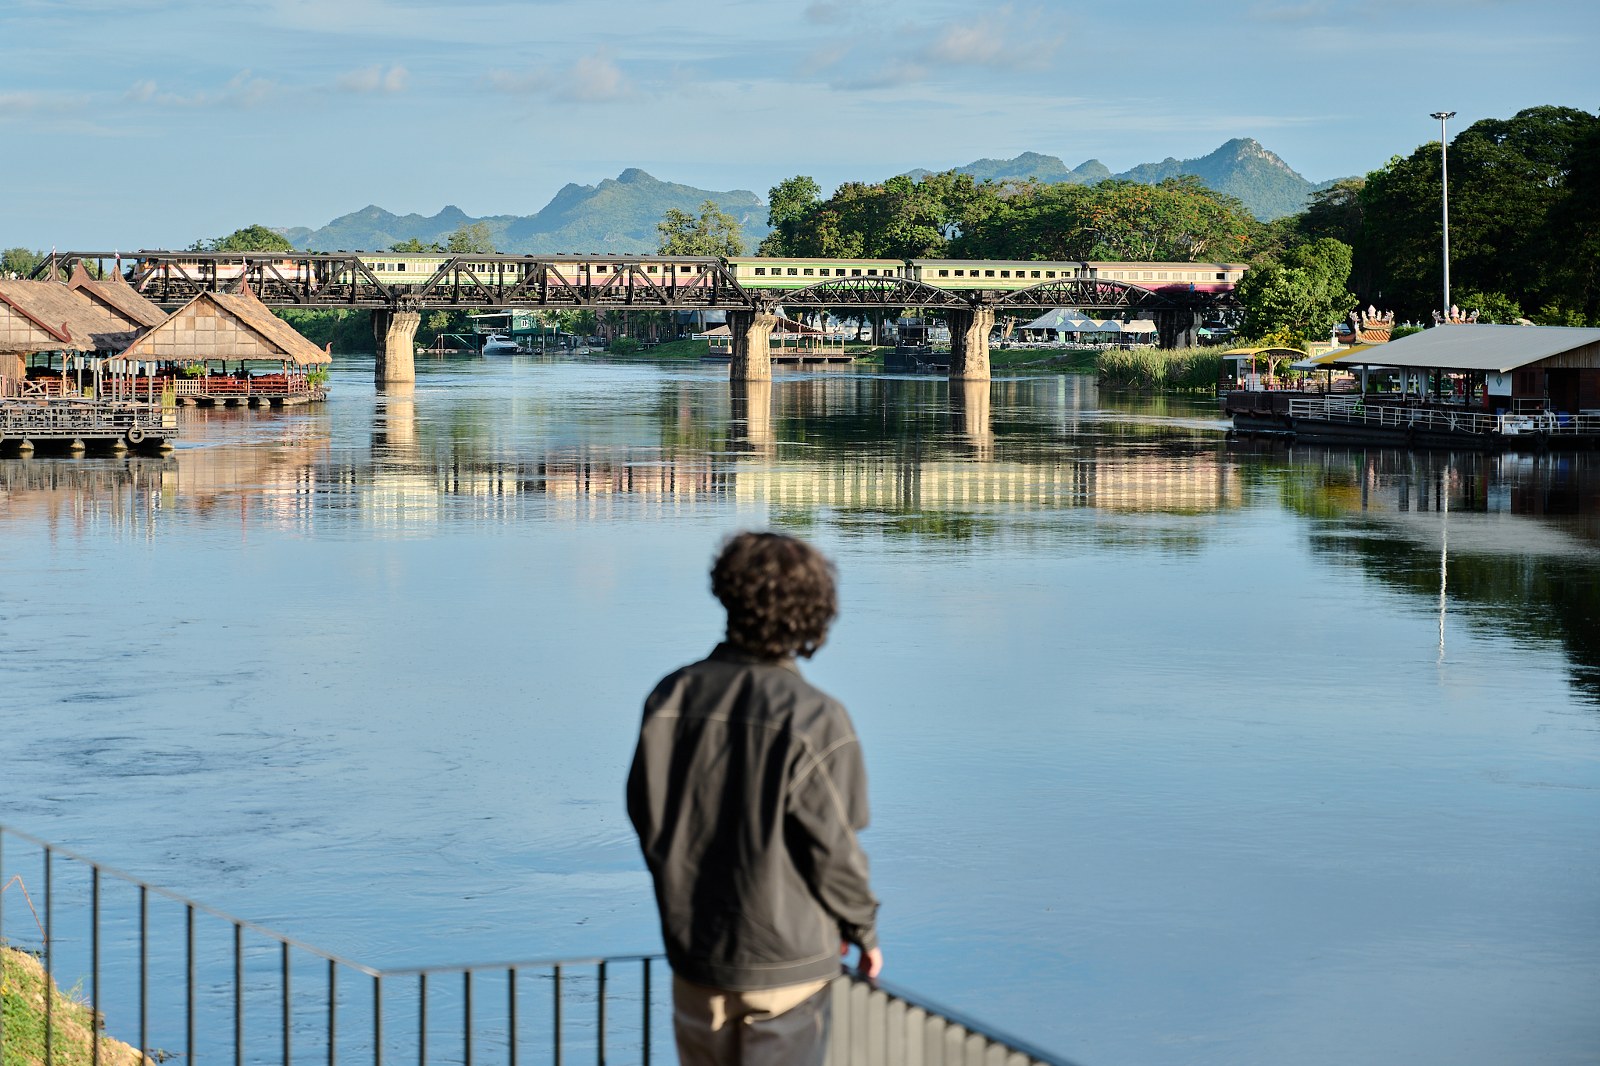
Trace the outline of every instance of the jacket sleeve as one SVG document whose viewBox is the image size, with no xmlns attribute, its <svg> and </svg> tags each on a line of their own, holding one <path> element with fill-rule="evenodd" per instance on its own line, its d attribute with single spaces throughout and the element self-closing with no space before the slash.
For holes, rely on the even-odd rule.
<svg viewBox="0 0 1600 1066">
<path fill-rule="evenodd" d="M 878 946 L 875 925 L 878 902 L 870 889 L 868 861 L 856 836 L 868 823 L 866 776 L 859 745 L 852 735 L 838 739 L 829 750 L 809 755 L 798 767 L 789 794 L 790 845 L 815 897 L 837 922 L 842 939 L 868 950 Z"/>
</svg>

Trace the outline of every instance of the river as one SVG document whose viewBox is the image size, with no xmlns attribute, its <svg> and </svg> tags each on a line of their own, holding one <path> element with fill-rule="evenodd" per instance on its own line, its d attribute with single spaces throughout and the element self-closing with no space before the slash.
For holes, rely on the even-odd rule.
<svg viewBox="0 0 1600 1066">
<path fill-rule="evenodd" d="M 0 820 L 311 943 L 378 966 L 656 950 L 653 903 L 620 801 L 641 699 L 660 674 L 705 654 L 721 633 L 705 572 L 719 539 L 734 529 L 771 527 L 809 537 L 838 560 L 843 616 L 806 674 L 852 709 L 872 778 L 872 854 L 889 978 L 1087 1065 L 1600 1062 L 1600 469 L 1596 455 L 1482 457 L 1231 444 L 1210 401 L 1112 398 L 1080 376 L 1010 378 L 979 388 L 847 372 L 791 373 L 735 399 L 720 368 L 512 358 L 421 362 L 415 389 L 374 391 L 370 358 L 341 361 L 322 408 L 184 411 L 188 436 L 170 459 L 0 460 L 0 731 Z"/>
</svg>

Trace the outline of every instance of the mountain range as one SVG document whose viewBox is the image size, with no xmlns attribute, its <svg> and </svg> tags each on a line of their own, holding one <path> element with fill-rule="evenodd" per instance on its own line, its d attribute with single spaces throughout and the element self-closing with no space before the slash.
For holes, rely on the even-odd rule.
<svg viewBox="0 0 1600 1066">
<path fill-rule="evenodd" d="M 1060 158 L 1027 151 L 1012 160 L 983 159 L 955 168 L 956 172 L 999 182 L 1033 179 L 1048 183 L 1092 184 L 1111 178 L 1153 185 L 1167 178 L 1193 174 L 1212 190 L 1239 198 L 1256 218 L 1265 221 L 1303 211 L 1308 195 L 1334 184 L 1334 180 L 1314 184 L 1252 138 L 1239 138 L 1228 141 L 1206 156 L 1184 160 L 1169 157 L 1158 163 L 1141 164 L 1121 173 L 1114 173 L 1096 158 L 1069 169 Z M 919 178 L 932 172 L 918 169 L 907 173 Z"/>
<path fill-rule="evenodd" d="M 471 216 L 451 205 L 432 216 L 394 214 L 374 205 L 340 217 L 320 228 L 292 227 L 277 230 L 298 248 L 321 250 L 379 250 L 410 239 L 443 244 L 451 233 L 466 224 L 486 224 L 496 248 L 507 253 L 546 254 L 566 252 L 653 253 L 657 245 L 656 224 L 671 207 L 696 215 L 708 199 L 740 220 L 747 244 L 752 248 L 768 231 L 764 201 L 749 190 L 713 191 L 662 181 L 635 167 L 595 185 L 566 184 L 544 208 L 532 215 Z M 1094 158 L 1070 169 L 1059 157 L 1028 152 L 1011 159 L 981 159 L 954 169 L 982 180 L 1090 184 L 1113 178 L 1152 184 L 1169 177 L 1192 174 L 1213 189 L 1239 198 L 1258 219 L 1267 220 L 1302 211 L 1310 194 L 1334 183 L 1313 184 L 1252 138 L 1230 140 L 1205 157 L 1142 164 L 1118 175 Z M 931 170 L 910 170 L 911 177 L 926 176 Z"/>
</svg>

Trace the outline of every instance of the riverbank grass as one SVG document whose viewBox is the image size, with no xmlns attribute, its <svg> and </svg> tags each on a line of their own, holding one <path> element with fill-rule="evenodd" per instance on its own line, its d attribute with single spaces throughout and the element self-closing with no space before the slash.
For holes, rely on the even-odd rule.
<svg viewBox="0 0 1600 1066">
<path fill-rule="evenodd" d="M 1207 392 L 1216 389 L 1221 363 L 1221 354 L 1213 350 L 1197 349 L 1164 350 L 1153 348 L 1109 349 L 1100 353 L 1097 366 L 1101 384 L 1114 390 Z"/>
<path fill-rule="evenodd" d="M 43 1066 L 45 1059 L 45 991 L 48 984 L 40 961 L 30 954 L 0 945 L 0 1010 L 3 1014 L 3 1066 Z M 90 1066 L 93 1060 L 92 1035 L 96 1030 L 92 1011 L 76 992 L 63 993 L 59 988 L 49 983 L 51 1020 L 51 1060 L 61 1066 Z M 101 1035 L 99 1061 L 105 1066 L 137 1066 L 140 1060 L 138 1051 L 126 1043 Z"/>
</svg>

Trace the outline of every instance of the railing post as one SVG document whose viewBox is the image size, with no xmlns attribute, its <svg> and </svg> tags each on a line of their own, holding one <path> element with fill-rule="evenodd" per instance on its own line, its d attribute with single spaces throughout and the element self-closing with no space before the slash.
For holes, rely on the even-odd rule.
<svg viewBox="0 0 1600 1066">
<path fill-rule="evenodd" d="M 508 1066 L 517 1066 L 518 1052 L 518 1032 L 517 991 L 516 986 L 517 971 L 514 966 L 507 970 L 508 994 Z"/>
<path fill-rule="evenodd" d="M 426 1066 L 427 1056 L 427 973 L 419 973 L 418 998 L 418 1066 Z"/>
<path fill-rule="evenodd" d="M 383 1029 L 382 1022 L 382 977 L 374 974 L 373 981 L 373 1037 L 374 1041 L 373 1060 L 373 1066 L 381 1066 L 382 1060 Z"/>
<path fill-rule="evenodd" d="M 560 964 L 555 964 L 553 971 L 553 1021 L 552 1025 L 553 1041 L 553 1054 L 552 1058 L 553 1066 L 562 1066 L 562 968 Z"/>
<path fill-rule="evenodd" d="M 244 979 L 242 926 L 237 922 L 233 922 L 234 975 L 234 1066 L 243 1066 L 243 1047 L 244 1043 L 243 1022 L 243 983 Z"/>
<path fill-rule="evenodd" d="M 195 956 L 194 933 L 194 904 L 186 904 L 186 911 L 186 1057 L 188 1062 L 195 1063 Z"/>
<path fill-rule="evenodd" d="M 53 1021 L 52 1008 L 54 997 L 53 967 L 52 880 L 52 850 L 47 844 L 44 848 L 44 970 L 45 974 L 44 991 L 45 1004 L 44 1059 L 45 1066 L 53 1066 Z"/>
<path fill-rule="evenodd" d="M 328 966 L 327 1039 L 327 1058 L 328 1066 L 336 1066 L 337 1018 L 336 993 L 336 964 L 333 959 L 328 959 Z"/>
<path fill-rule="evenodd" d="M 472 1066 L 472 972 L 469 968 L 463 972 L 463 992 L 464 996 L 463 1011 L 463 1066 Z"/>
<path fill-rule="evenodd" d="M 280 942 L 281 998 L 281 1030 L 282 1066 L 291 1066 L 292 1048 L 292 1013 L 290 948 L 288 942 Z"/>
<path fill-rule="evenodd" d="M 99 1032 L 100 1004 L 100 871 L 99 865 L 91 865 L 91 1017 L 90 1021 L 91 1037 L 91 1063 L 95 1066 L 100 1064 L 100 1036 Z"/>
<path fill-rule="evenodd" d="M 597 986 L 597 1066 L 604 1066 L 606 1059 L 606 1003 L 607 981 L 607 963 L 603 959 L 598 963 Z"/>
<path fill-rule="evenodd" d="M 643 959 L 642 1031 L 643 1035 L 642 1066 L 649 1066 L 651 1059 L 651 1028 L 652 1010 L 651 997 L 652 961 L 648 956 Z"/>
</svg>

